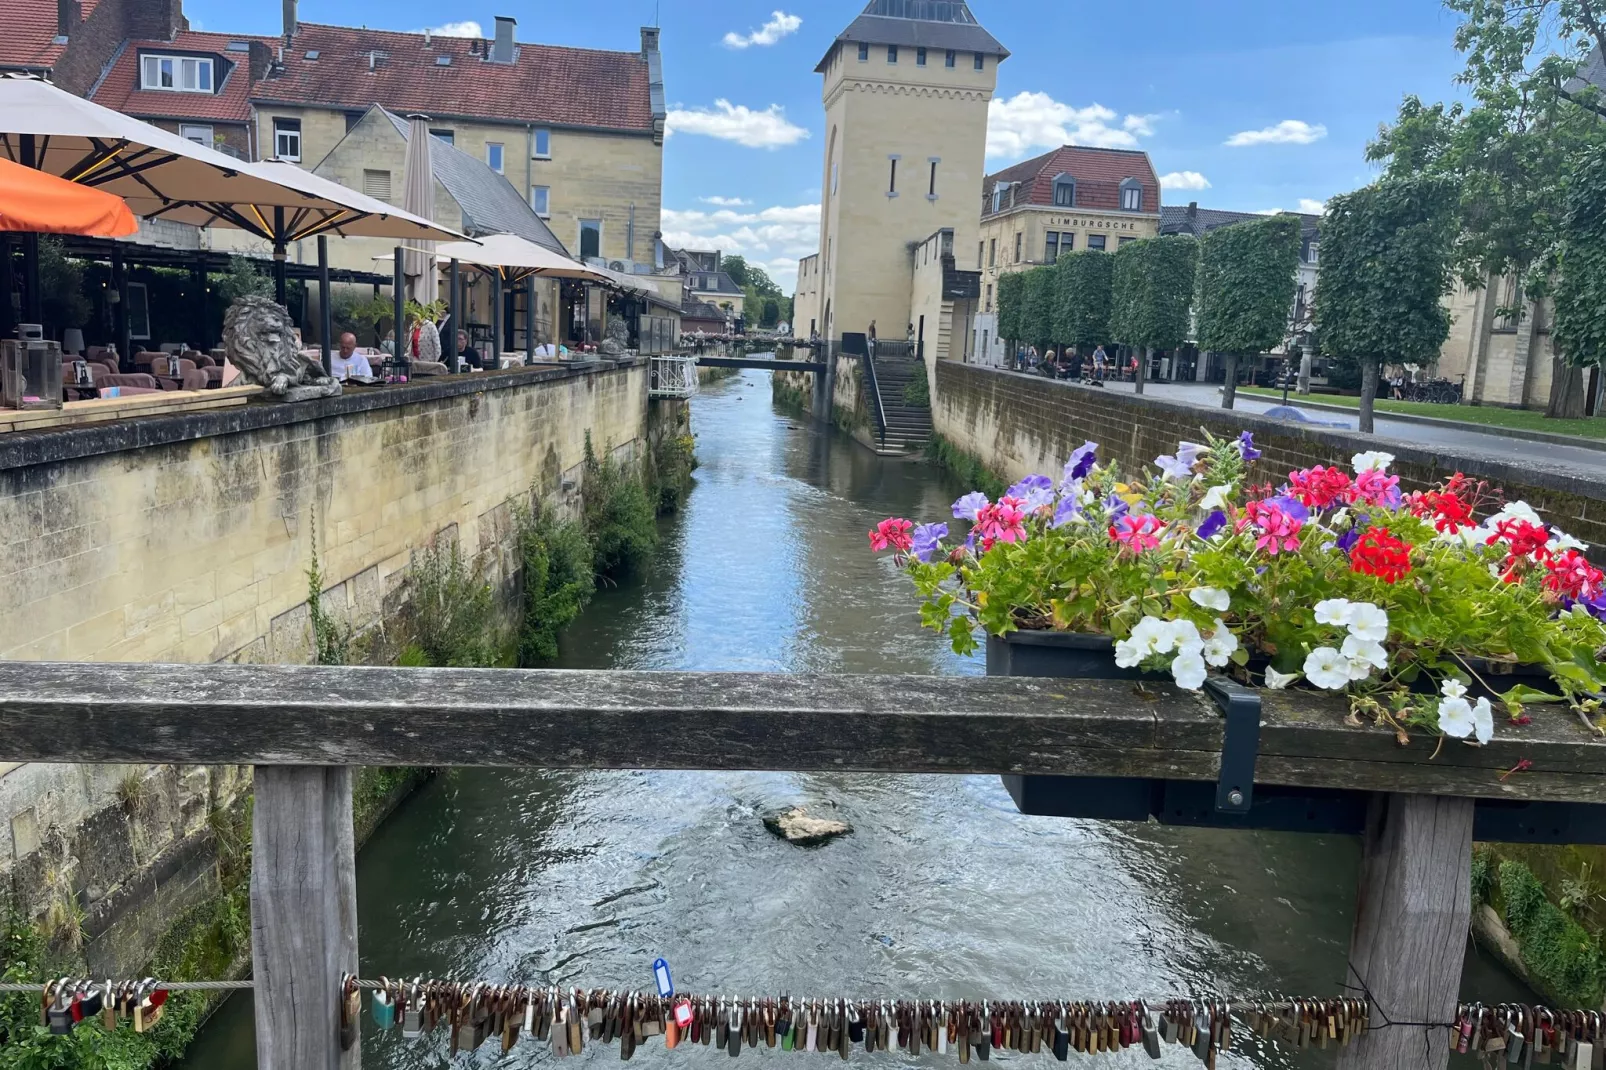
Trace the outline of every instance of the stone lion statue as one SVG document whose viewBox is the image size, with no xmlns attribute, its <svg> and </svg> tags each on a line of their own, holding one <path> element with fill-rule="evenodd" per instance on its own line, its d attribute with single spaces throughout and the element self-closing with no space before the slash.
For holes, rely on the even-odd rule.
<svg viewBox="0 0 1606 1070">
<path fill-rule="evenodd" d="M 604 356 L 624 356 L 628 351 L 628 344 L 629 332 L 627 325 L 622 317 L 614 317 L 609 320 L 607 331 L 607 337 L 599 344 L 599 353 Z"/>
<path fill-rule="evenodd" d="M 320 364 L 305 357 L 298 351 L 291 318 L 283 307 L 267 297 L 248 295 L 237 299 L 227 311 L 224 319 L 223 340 L 227 359 L 240 369 L 246 382 L 264 387 L 277 400 L 294 401 L 336 396 L 341 393 L 341 382 L 324 374 Z"/>
</svg>

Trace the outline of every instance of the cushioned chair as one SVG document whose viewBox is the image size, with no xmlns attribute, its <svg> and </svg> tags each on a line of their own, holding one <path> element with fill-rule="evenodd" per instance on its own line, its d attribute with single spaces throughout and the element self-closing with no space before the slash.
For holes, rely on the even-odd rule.
<svg viewBox="0 0 1606 1070">
<path fill-rule="evenodd" d="M 173 390 L 190 389 L 183 384 L 184 376 L 197 371 L 194 362 L 183 358 L 171 357 L 168 361 L 168 370 L 165 378 L 158 380 L 160 386 L 164 389 Z M 181 381 L 175 384 L 172 380 L 176 378 Z"/>
<path fill-rule="evenodd" d="M 151 375 L 140 373 L 113 373 L 99 374 L 94 375 L 96 387 L 118 386 L 121 396 L 162 392 L 156 381 Z"/>
</svg>

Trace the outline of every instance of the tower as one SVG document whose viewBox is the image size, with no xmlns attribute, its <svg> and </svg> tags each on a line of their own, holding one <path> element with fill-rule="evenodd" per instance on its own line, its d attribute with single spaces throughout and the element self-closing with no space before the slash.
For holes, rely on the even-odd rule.
<svg viewBox="0 0 1606 1070">
<path fill-rule="evenodd" d="M 988 111 L 1000 63 L 1010 53 L 976 21 L 965 0 L 870 0 L 863 12 L 835 40 L 815 70 L 822 75 L 826 128 L 816 306 L 795 314 L 795 323 L 817 318 L 821 336 L 839 338 L 846 332 L 864 332 L 874 319 L 881 339 L 901 338 L 911 315 L 915 248 L 938 231 L 951 228 L 954 249 L 968 249 L 977 239 Z"/>
</svg>

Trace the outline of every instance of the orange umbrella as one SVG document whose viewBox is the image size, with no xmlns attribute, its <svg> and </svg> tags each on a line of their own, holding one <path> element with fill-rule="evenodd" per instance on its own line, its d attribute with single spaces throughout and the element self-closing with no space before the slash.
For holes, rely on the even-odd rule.
<svg viewBox="0 0 1606 1070">
<path fill-rule="evenodd" d="M 125 202 L 117 196 L 0 158 L 0 231 L 66 234 L 124 238 L 137 232 L 138 224 Z"/>
</svg>

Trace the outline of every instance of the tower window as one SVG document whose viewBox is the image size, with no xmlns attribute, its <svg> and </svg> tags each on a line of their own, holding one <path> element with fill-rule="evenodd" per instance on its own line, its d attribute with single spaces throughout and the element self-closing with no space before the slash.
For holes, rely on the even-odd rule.
<svg viewBox="0 0 1606 1070">
<path fill-rule="evenodd" d="M 898 46 L 890 44 L 887 48 L 887 62 L 890 64 L 896 64 L 898 61 Z"/>
<path fill-rule="evenodd" d="M 893 197 L 897 196 L 897 165 L 900 157 L 895 154 L 889 156 L 889 187 L 887 193 L 888 197 Z"/>
<path fill-rule="evenodd" d="M 953 69 L 956 65 L 956 51 L 952 49 L 946 50 L 945 63 L 945 67 Z"/>
<path fill-rule="evenodd" d="M 979 52 L 974 54 L 973 61 L 973 68 L 978 71 L 984 70 L 985 63 L 984 54 Z"/>
<path fill-rule="evenodd" d="M 858 58 L 860 62 L 867 62 L 869 59 L 869 51 L 870 47 L 868 43 L 860 43 L 858 46 Z"/>
<path fill-rule="evenodd" d="M 937 166 L 940 161 L 937 157 L 929 160 L 930 168 L 928 186 L 928 198 L 935 199 L 936 195 L 935 187 L 937 174 Z"/>
<path fill-rule="evenodd" d="M 923 47 L 916 48 L 916 65 L 922 67 L 926 66 L 927 60 L 927 49 Z"/>
</svg>

